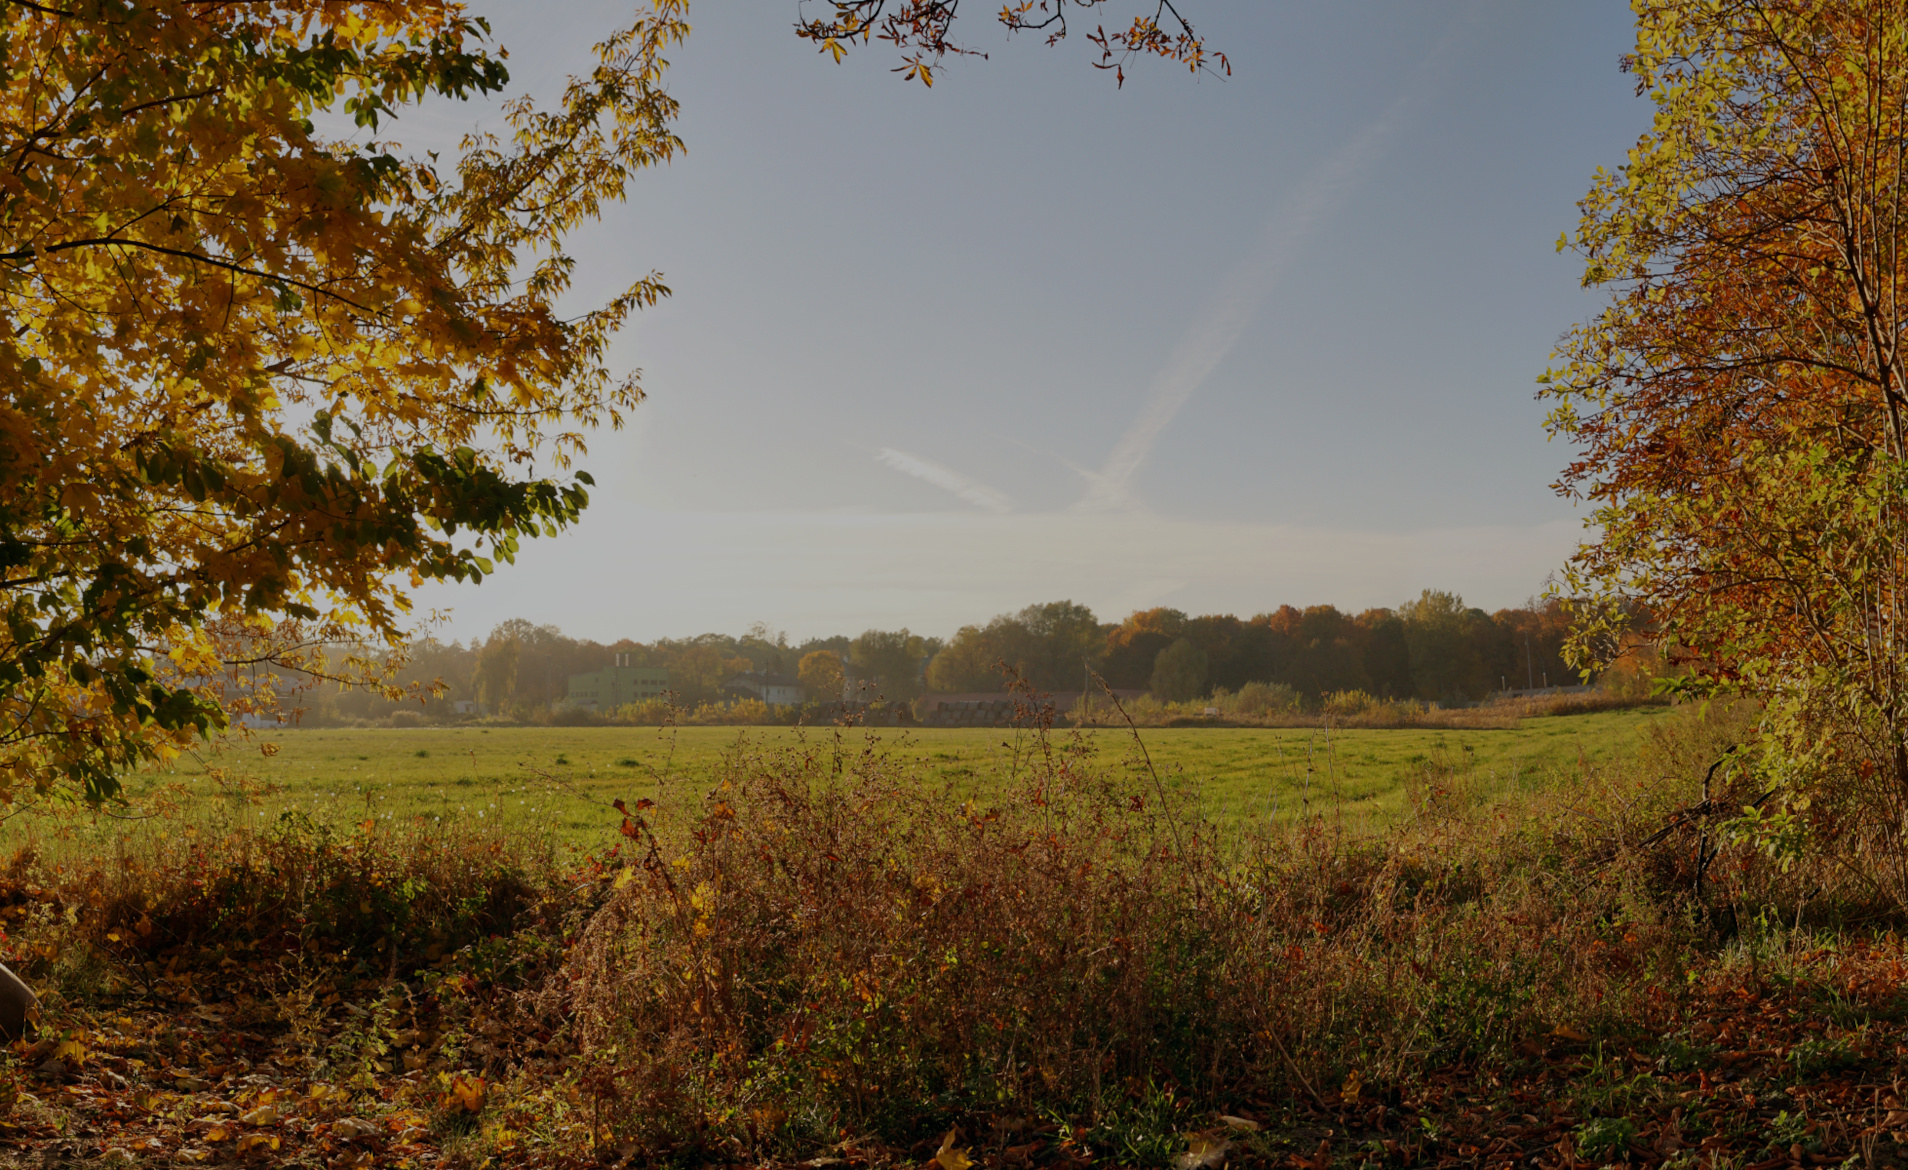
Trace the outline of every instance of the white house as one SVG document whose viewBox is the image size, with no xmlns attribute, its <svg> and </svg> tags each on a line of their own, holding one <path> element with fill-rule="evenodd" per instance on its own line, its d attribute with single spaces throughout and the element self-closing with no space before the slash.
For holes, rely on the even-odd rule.
<svg viewBox="0 0 1908 1170">
<path fill-rule="evenodd" d="M 805 701 L 805 690 L 796 678 L 785 674 L 747 672 L 730 678 L 724 685 L 724 691 L 732 696 L 757 698 L 769 706 L 798 706 Z"/>
</svg>

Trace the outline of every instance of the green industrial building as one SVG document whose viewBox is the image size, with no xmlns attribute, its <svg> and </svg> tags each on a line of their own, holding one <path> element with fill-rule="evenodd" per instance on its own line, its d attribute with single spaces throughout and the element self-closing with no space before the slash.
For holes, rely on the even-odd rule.
<svg viewBox="0 0 1908 1170">
<path fill-rule="evenodd" d="M 627 704 L 663 697 L 669 688 L 669 671 L 665 668 L 627 666 L 629 655 L 619 653 L 615 664 L 594 672 L 570 675 L 565 703 L 569 706 L 607 714 Z"/>
</svg>

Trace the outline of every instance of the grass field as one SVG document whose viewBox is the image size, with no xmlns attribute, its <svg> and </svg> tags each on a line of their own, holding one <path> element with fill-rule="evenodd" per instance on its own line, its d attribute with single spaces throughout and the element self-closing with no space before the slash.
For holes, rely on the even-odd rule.
<svg viewBox="0 0 1908 1170">
<path fill-rule="evenodd" d="M 291 810 L 328 820 L 409 819 L 492 821 L 546 830 L 574 844 L 597 844 L 618 821 L 607 802 L 653 795 L 660 784 L 700 791 L 732 752 L 797 750 L 854 757 L 870 751 L 913 769 L 926 782 L 982 798 L 1005 782 L 1033 746 L 1031 735 L 996 729 L 857 730 L 765 728 L 463 728 L 395 730 L 295 730 L 225 743 L 220 751 L 165 772 L 129 777 L 128 794 L 141 803 L 171 784 L 188 793 L 218 793 L 208 767 L 263 783 L 262 794 L 227 802 L 225 813 L 265 821 Z M 1453 783 L 1486 800 L 1552 784 L 1592 764 L 1631 756 L 1646 725 L 1669 716 L 1663 707 L 1528 720 L 1511 730 L 1148 729 L 1138 740 L 1164 779 L 1224 820 L 1340 811 L 1353 823 L 1381 823 L 1405 810 L 1411 780 Z M 1145 765 L 1131 732 L 1102 729 L 1082 732 L 1103 767 L 1142 773 Z M 35 830 L 24 821 L 0 829 L 0 842 Z M 276 755 L 264 756 L 260 742 L 277 744 Z"/>
</svg>

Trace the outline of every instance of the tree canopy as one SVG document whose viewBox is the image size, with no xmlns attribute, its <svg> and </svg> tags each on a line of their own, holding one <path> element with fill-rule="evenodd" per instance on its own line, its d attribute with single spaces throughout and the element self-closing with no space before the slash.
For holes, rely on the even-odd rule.
<svg viewBox="0 0 1908 1170">
<path fill-rule="evenodd" d="M 1580 448 L 1559 488 L 1592 503 L 1598 536 L 1576 555 L 1567 587 L 1601 596 L 1578 638 L 1579 661 L 1607 652 L 1632 615 L 1642 611 L 1688 669 L 1691 687 L 1742 691 L 1771 701 L 1769 726 L 1788 779 L 1875 778 L 1895 834 L 1908 807 L 1908 653 L 1902 641 L 1908 549 L 1908 432 L 1903 360 L 1908 212 L 1908 6 L 1896 0 L 1747 0 L 1715 5 L 1653 0 L 1639 5 L 1637 48 L 1627 65 L 1658 108 L 1655 122 L 1618 171 L 1598 173 L 1573 242 L 1585 261 L 1585 284 L 1610 290 L 1608 307 L 1565 337 L 1542 391 L 1555 402 L 1549 425 Z"/>
<path fill-rule="evenodd" d="M 617 425 L 641 396 L 637 383 L 606 368 L 605 344 L 629 314 L 667 292 L 652 275 L 583 313 L 557 311 L 574 267 L 562 239 L 621 193 L 629 174 L 673 155 L 675 103 L 660 89 L 665 50 L 686 34 L 679 0 L 665 0 L 597 47 L 597 65 L 547 110 L 519 98 L 506 107 L 510 139 L 473 135 L 454 158 L 403 156 L 377 136 L 397 114 L 424 101 L 501 92 L 509 75 L 483 24 L 444 0 L 395 3 L 76 0 L 60 7 L 13 3 L 0 10 L 0 417 L 0 791 L 70 781 L 95 800 L 116 792 L 115 771 L 223 721 L 205 685 L 247 655 L 278 661 L 322 640 L 397 638 L 408 604 L 405 587 L 430 579 L 479 580 L 524 537 L 568 525 L 587 501 L 587 474 L 563 475 L 593 425 Z M 322 115 L 348 115 L 362 133 L 352 141 L 319 130 Z M 250 650 L 219 642 L 219 621 Z"/>
</svg>

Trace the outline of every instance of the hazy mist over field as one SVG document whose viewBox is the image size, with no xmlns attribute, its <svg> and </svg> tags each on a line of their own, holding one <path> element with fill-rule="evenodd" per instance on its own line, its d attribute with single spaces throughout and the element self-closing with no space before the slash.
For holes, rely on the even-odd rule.
<svg viewBox="0 0 1908 1170">
<path fill-rule="evenodd" d="M 938 632 L 1037 600 L 1070 596 L 1111 618 L 1140 605 L 1251 613 L 1284 602 L 1387 606 L 1434 586 L 1488 608 L 1522 602 L 1574 547 L 1578 514 L 1547 489 L 1569 452 L 1545 441 L 1532 385 L 1558 332 L 1591 310 L 1574 261 L 1553 251 L 1595 166 L 1619 158 L 1649 117 L 1616 62 L 1630 42 L 1625 4 L 1200 4 L 1187 12 L 1236 67 L 1227 81 L 1142 62 L 1117 90 L 1080 33 L 1057 49 L 1006 39 L 978 15 L 963 32 L 993 56 L 951 64 L 928 91 L 889 72 L 894 54 L 878 45 L 833 66 L 791 35 L 796 6 L 701 5 L 669 75 L 688 156 L 642 178 L 580 247 L 579 303 L 658 268 L 675 296 L 641 317 L 616 350 L 651 395 L 626 431 L 593 439 L 594 504 L 576 532 L 528 545 L 519 563 L 477 589 L 430 587 L 423 604 L 455 608 L 450 634 L 469 638 L 514 615 L 592 637 L 679 635 L 764 621 L 795 634 L 874 625 Z M 484 4 L 523 87 L 547 97 L 623 4 Z M 453 107 L 398 130 L 413 149 L 452 139 L 483 111 Z"/>
</svg>

